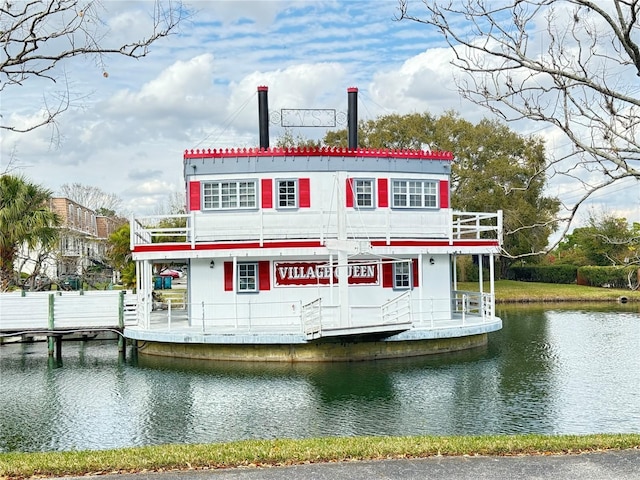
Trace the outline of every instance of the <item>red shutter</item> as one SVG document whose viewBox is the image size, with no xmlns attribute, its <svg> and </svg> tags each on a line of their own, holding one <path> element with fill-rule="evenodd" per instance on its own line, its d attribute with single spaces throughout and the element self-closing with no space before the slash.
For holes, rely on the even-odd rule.
<svg viewBox="0 0 640 480">
<path fill-rule="evenodd" d="M 259 261 L 258 263 L 259 291 L 270 290 L 270 261 Z"/>
<path fill-rule="evenodd" d="M 440 204 L 440 208 L 449 208 L 449 182 L 447 181 L 440 181 L 439 184 Z"/>
<path fill-rule="evenodd" d="M 353 185 L 354 181 L 353 178 L 347 178 L 346 181 L 346 207 L 353 207 L 354 203 L 354 192 Z"/>
<path fill-rule="evenodd" d="M 310 178 L 299 178 L 299 208 L 310 208 Z"/>
<path fill-rule="evenodd" d="M 386 208 L 389 206 L 388 191 L 388 179 L 384 178 L 378 178 L 378 207 L 382 208 Z"/>
<path fill-rule="evenodd" d="M 233 291 L 233 262 L 224 262 L 224 291 Z"/>
<path fill-rule="evenodd" d="M 419 274 L 418 263 L 418 259 L 414 258 L 412 261 L 412 265 L 413 283 L 413 287 L 418 287 L 419 285 Z"/>
<path fill-rule="evenodd" d="M 382 284 L 383 288 L 393 288 L 393 263 L 382 263 Z"/>
<path fill-rule="evenodd" d="M 194 181 L 189 183 L 189 211 L 199 211 L 201 208 L 200 198 L 201 190 L 200 182 Z"/>
<path fill-rule="evenodd" d="M 273 196 L 272 179 L 261 179 L 261 197 L 262 203 L 261 207 L 264 209 L 268 209 L 273 208 Z"/>
</svg>

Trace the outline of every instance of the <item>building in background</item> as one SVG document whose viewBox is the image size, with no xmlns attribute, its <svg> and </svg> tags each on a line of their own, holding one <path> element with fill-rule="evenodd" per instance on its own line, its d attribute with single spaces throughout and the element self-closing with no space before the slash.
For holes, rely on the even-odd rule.
<svg viewBox="0 0 640 480">
<path fill-rule="evenodd" d="M 59 236 L 57 247 L 49 251 L 39 249 L 28 251 L 24 248 L 21 253 L 17 267 L 21 273 L 30 277 L 26 283 L 32 288 L 45 287 L 47 281 L 62 283 L 71 278 L 81 278 L 90 284 L 104 283 L 112 281 L 113 272 L 106 262 L 108 237 L 127 221 L 118 217 L 110 217 L 98 214 L 93 210 L 65 197 L 51 197 L 48 207 L 60 217 Z"/>
</svg>

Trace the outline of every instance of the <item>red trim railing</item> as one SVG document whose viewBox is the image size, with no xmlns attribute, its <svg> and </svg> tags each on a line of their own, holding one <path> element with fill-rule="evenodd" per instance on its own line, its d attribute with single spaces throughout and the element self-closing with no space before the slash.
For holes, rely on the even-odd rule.
<svg viewBox="0 0 640 480">
<path fill-rule="evenodd" d="M 364 148 L 350 149 L 343 147 L 299 147 L 287 148 L 283 147 L 261 148 L 254 148 L 199 149 L 184 150 L 184 159 L 222 158 L 239 157 L 247 157 L 302 156 L 361 157 L 393 158 L 402 159 L 429 160 L 453 161 L 453 153 L 446 151 L 433 151 L 402 149 L 368 149 Z"/>
</svg>

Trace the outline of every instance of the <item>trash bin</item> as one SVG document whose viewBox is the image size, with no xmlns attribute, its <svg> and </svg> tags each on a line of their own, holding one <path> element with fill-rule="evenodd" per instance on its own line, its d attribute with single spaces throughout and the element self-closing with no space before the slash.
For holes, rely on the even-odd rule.
<svg viewBox="0 0 640 480">
<path fill-rule="evenodd" d="M 159 290 L 160 288 L 161 290 L 163 285 L 162 282 L 162 277 L 158 276 L 155 276 L 154 279 L 154 289 Z"/>
<path fill-rule="evenodd" d="M 165 276 L 163 279 L 163 288 L 166 289 L 171 289 L 172 287 L 172 277 L 170 276 Z"/>
</svg>

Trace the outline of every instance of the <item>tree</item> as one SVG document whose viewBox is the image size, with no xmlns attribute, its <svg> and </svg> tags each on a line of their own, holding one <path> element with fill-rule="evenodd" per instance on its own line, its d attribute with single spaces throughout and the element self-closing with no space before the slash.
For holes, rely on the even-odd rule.
<svg viewBox="0 0 640 480">
<path fill-rule="evenodd" d="M 61 195 L 75 202 L 100 214 L 114 217 L 121 205 L 122 201 L 118 196 L 112 193 L 107 193 L 98 187 L 85 185 L 78 183 L 64 184 L 60 187 Z"/>
<path fill-rule="evenodd" d="M 135 263 L 133 262 L 130 247 L 130 226 L 127 222 L 109 236 L 108 243 L 107 254 L 106 256 L 110 266 L 115 270 L 120 272 L 123 285 L 126 287 L 134 287 L 136 282 L 135 271 Z"/>
<path fill-rule="evenodd" d="M 276 144 L 277 147 L 285 148 L 300 147 L 309 147 L 316 148 L 320 146 L 320 142 L 305 138 L 303 135 L 299 134 L 295 136 L 290 128 L 286 128 L 282 136 L 277 139 Z"/>
<path fill-rule="evenodd" d="M 546 163 L 545 170 L 548 176 L 562 175 L 579 184 L 582 194 L 578 200 L 565 205 L 565 233 L 569 228 L 578 208 L 596 191 L 627 178 L 640 179 L 640 98 L 637 94 L 637 78 L 640 74 L 640 45 L 637 34 L 640 5 L 638 1 L 615 0 L 604 2 L 585 0 L 513 0 L 507 3 L 482 0 L 439 1 L 425 0 L 420 7 L 426 9 L 426 15 L 410 12 L 408 0 L 399 0 L 399 18 L 419 22 L 432 27 L 441 33 L 454 54 L 453 64 L 459 75 L 456 80 L 459 92 L 464 97 L 509 121 L 529 120 L 544 122 L 562 132 L 571 147 Z"/>
<path fill-rule="evenodd" d="M 570 259 L 577 265 L 612 266 L 626 265 L 640 262 L 640 224 L 629 225 L 626 219 L 604 213 L 598 214 L 592 211 L 589 216 L 587 226 L 574 229 L 572 233 L 568 234 L 557 246 L 556 252 L 561 261 L 565 262 Z"/>
<path fill-rule="evenodd" d="M 54 82 L 63 81 L 63 92 L 56 97 L 44 100 L 42 118 L 24 126 L 0 123 L 0 128 L 17 132 L 26 132 L 48 124 L 54 124 L 58 116 L 68 109 L 72 101 L 67 81 L 60 69 L 67 60 L 76 57 L 90 57 L 95 59 L 104 77 L 108 77 L 104 59 L 111 54 L 138 59 L 146 56 L 152 43 L 173 33 L 188 13 L 179 0 L 155 0 L 149 32 L 142 38 L 121 44 L 111 44 L 103 17 L 105 12 L 100 1 L 64 0 L 14 1 L 0 0 L 0 42 L 3 52 L 0 62 L 0 92 L 4 95 L 9 88 L 22 86 L 25 82 L 38 78 Z"/>
<path fill-rule="evenodd" d="M 41 248 L 48 249 L 57 241 L 59 217 L 49 209 L 47 203 L 51 195 L 50 191 L 32 183 L 20 176 L 2 175 L 0 179 L 0 291 L 8 291 L 11 286 L 18 284 L 14 268 L 16 257 L 20 249 L 25 246 L 31 249 Z"/>
<path fill-rule="evenodd" d="M 555 227 L 554 219 L 559 207 L 556 199 L 544 196 L 545 176 L 539 174 L 545 163 L 544 143 L 540 139 L 523 137 L 496 121 L 483 120 L 475 125 L 461 118 L 452 111 L 435 118 L 429 114 L 387 115 L 374 120 L 362 121 L 359 125 L 359 143 L 363 146 L 372 148 L 417 149 L 423 148 L 452 151 L 455 157 L 452 167 L 451 186 L 453 207 L 460 210 L 473 211 L 504 210 L 504 256 L 502 264 L 503 271 L 514 258 L 536 254 L 544 250 Z M 325 144 L 337 146 L 346 146 L 346 131 L 327 132 Z"/>
</svg>

